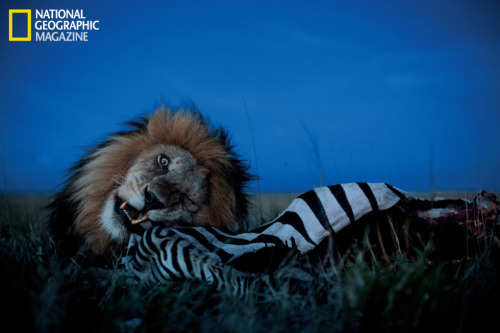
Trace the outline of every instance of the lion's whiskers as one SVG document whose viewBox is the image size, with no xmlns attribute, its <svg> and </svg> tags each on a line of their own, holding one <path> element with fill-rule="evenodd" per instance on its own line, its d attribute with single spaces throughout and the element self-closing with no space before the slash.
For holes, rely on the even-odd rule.
<svg viewBox="0 0 500 333">
<path fill-rule="evenodd" d="M 124 185 L 126 182 L 126 175 L 121 172 L 117 175 L 117 177 L 112 179 L 113 182 L 120 186 Z"/>
</svg>

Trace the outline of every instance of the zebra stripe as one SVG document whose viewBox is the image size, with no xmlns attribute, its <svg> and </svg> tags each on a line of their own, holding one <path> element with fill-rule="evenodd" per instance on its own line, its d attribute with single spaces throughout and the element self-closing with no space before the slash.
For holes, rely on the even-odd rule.
<svg viewBox="0 0 500 333">
<path fill-rule="evenodd" d="M 368 200 L 369 200 L 372 210 L 373 211 L 378 211 L 379 209 L 377 202 L 377 201 L 373 192 L 370 187 L 367 183 L 358 183 L 359 186 Z"/>
<path fill-rule="evenodd" d="M 322 202 L 316 191 L 308 191 L 297 198 L 302 199 L 309 207 L 318 220 L 321 224 L 325 230 L 333 231 L 328 219 Z"/>
<path fill-rule="evenodd" d="M 313 249 L 325 238 L 340 231 L 348 225 L 353 223 L 372 211 L 385 210 L 392 207 L 407 196 L 401 191 L 385 183 L 350 183 L 318 188 L 307 192 L 298 197 L 276 218 L 249 232 L 234 234 L 211 227 L 176 227 L 172 228 L 155 226 L 146 230 L 142 236 L 132 235 L 129 245 L 129 254 L 123 260 L 124 265 L 131 270 L 138 279 L 157 282 L 175 279 L 194 279 L 216 284 L 219 288 L 227 282 L 238 290 L 247 285 L 249 275 L 230 267 L 231 263 L 246 254 L 254 253 L 267 248 L 295 248 L 301 253 L 305 253 Z"/>
<path fill-rule="evenodd" d="M 388 184 L 385 184 L 387 187 L 401 199 L 404 199 L 406 196 L 399 190 Z"/>
<path fill-rule="evenodd" d="M 138 280 L 146 282 L 163 282 L 169 280 L 177 280 L 188 279 L 205 281 L 215 285 L 220 289 L 228 280 L 235 293 L 241 293 L 246 285 L 247 275 L 225 266 L 219 256 L 192 242 L 188 237 L 184 238 L 169 228 L 164 228 L 156 226 L 145 231 L 139 243 L 131 245 L 136 248 L 134 257 L 123 262 Z M 138 238 L 134 238 L 136 243 Z"/>
<path fill-rule="evenodd" d="M 354 216 L 351 205 L 350 204 L 347 198 L 346 193 L 343 188 L 342 185 L 333 185 L 335 186 L 330 186 L 328 187 L 334 196 L 337 201 L 338 202 L 349 219 L 349 220 L 352 224 L 355 221 Z"/>
</svg>

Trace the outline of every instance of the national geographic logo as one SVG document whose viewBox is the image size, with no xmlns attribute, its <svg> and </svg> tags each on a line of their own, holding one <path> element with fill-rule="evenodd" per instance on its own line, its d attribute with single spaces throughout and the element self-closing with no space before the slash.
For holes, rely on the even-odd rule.
<svg viewBox="0 0 500 333">
<path fill-rule="evenodd" d="M 95 31 L 99 30 L 99 20 L 88 20 L 85 15 L 83 9 L 34 9 L 34 24 L 32 25 L 32 9 L 9 9 L 9 41 L 32 41 L 32 28 L 34 28 L 34 40 L 38 42 L 87 42 L 89 39 L 89 31 Z"/>
<path fill-rule="evenodd" d="M 10 9 L 9 12 L 9 41 L 31 41 L 31 9 Z"/>
</svg>

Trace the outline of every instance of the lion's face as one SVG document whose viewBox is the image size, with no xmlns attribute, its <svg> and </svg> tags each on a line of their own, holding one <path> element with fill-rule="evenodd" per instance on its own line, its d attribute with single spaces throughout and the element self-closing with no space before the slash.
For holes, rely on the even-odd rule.
<svg viewBox="0 0 500 333">
<path fill-rule="evenodd" d="M 117 182 L 119 186 L 111 192 L 106 201 L 101 217 L 101 222 L 108 232 L 118 239 L 126 236 L 126 227 L 133 224 L 152 222 L 160 222 L 166 225 L 180 225 L 184 224 L 193 225 L 203 223 L 203 216 L 206 209 L 207 181 L 208 169 L 198 163 L 196 159 L 187 151 L 179 147 L 163 145 L 159 145 L 144 153 L 135 160 L 127 173 L 119 178 Z"/>
<path fill-rule="evenodd" d="M 100 254 L 115 248 L 123 248 L 136 225 L 147 227 L 157 222 L 168 226 L 183 225 L 205 225 L 223 227 L 246 216 L 248 202 L 243 188 L 252 177 L 243 161 L 237 156 L 229 142 L 227 134 L 222 128 L 212 128 L 198 112 L 182 108 L 176 111 L 162 107 L 153 114 L 131 124 L 133 130 L 118 132 L 93 149 L 75 165 L 65 186 L 49 207 L 51 211 L 50 224 L 55 237 L 64 240 L 71 249 L 66 252 L 74 252 L 74 244 L 83 243 L 95 253 Z"/>
</svg>

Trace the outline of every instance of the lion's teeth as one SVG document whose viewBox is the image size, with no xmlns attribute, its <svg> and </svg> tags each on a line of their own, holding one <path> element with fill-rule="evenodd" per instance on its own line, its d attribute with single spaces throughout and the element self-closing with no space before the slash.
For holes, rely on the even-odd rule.
<svg viewBox="0 0 500 333">
<path fill-rule="evenodd" d="M 123 212 L 127 217 L 131 222 L 133 220 L 130 215 L 128 211 L 126 209 L 122 209 Z"/>
<path fill-rule="evenodd" d="M 127 202 L 123 202 L 120 206 L 120 208 L 130 221 L 132 224 L 136 224 L 147 221 L 150 218 L 146 215 L 139 219 L 133 219 L 130 214 L 128 210 L 125 208 L 129 205 L 128 204 Z"/>
<path fill-rule="evenodd" d="M 131 222 L 132 224 L 136 224 L 147 221 L 150 218 L 146 215 L 144 216 L 140 219 L 132 219 Z"/>
</svg>

